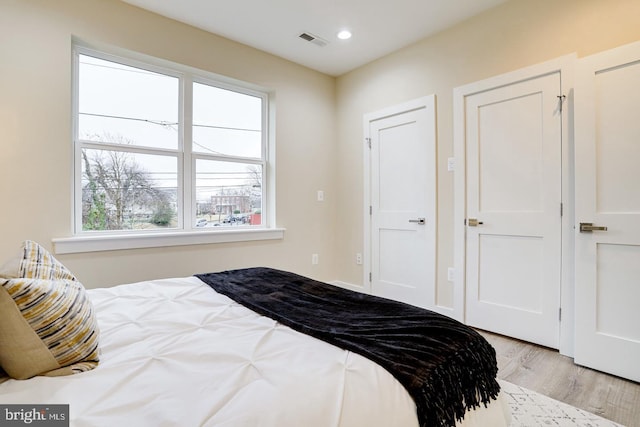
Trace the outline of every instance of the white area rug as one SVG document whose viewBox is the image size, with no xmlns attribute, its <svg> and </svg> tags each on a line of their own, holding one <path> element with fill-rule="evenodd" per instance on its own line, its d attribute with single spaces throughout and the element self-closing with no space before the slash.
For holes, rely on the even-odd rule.
<svg viewBox="0 0 640 427">
<path fill-rule="evenodd" d="M 588 412 L 550 398 L 528 389 L 501 380 L 499 381 L 512 414 L 512 420 L 511 427 L 577 427 L 622 427 L 621 425 Z"/>
</svg>

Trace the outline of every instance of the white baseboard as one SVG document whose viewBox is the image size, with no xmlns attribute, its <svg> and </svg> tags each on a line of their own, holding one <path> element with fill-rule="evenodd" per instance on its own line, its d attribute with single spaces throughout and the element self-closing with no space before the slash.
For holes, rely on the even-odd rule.
<svg viewBox="0 0 640 427">
<path fill-rule="evenodd" d="M 359 285 L 352 284 L 347 282 L 336 280 L 334 280 L 328 283 L 346 289 L 368 294 L 363 286 Z"/>
</svg>

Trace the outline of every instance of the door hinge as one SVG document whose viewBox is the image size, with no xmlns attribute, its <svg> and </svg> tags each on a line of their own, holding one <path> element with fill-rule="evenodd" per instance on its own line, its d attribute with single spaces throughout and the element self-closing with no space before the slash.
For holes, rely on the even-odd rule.
<svg viewBox="0 0 640 427">
<path fill-rule="evenodd" d="M 558 95 L 557 97 L 559 100 L 559 111 L 562 112 L 563 110 L 563 104 L 566 98 L 566 95 L 562 94 L 564 95 Z"/>
<path fill-rule="evenodd" d="M 562 308 L 559 308 L 558 311 L 558 320 L 561 321 L 562 319 Z"/>
<path fill-rule="evenodd" d="M 370 271 L 369 276 L 369 282 L 372 282 L 372 274 Z"/>
<path fill-rule="evenodd" d="M 365 140 L 369 148 L 370 150 L 372 146 L 372 143 L 371 138 L 367 137 L 366 139 L 365 137 Z"/>
<path fill-rule="evenodd" d="M 369 209 L 369 215 L 372 215 L 372 207 L 370 204 Z"/>
<path fill-rule="evenodd" d="M 563 214 L 563 203 L 560 203 L 560 215 L 562 218 Z"/>
</svg>

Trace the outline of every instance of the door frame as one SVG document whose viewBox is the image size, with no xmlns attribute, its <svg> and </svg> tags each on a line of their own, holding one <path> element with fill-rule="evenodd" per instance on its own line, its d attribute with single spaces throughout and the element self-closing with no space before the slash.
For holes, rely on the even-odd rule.
<svg viewBox="0 0 640 427">
<path fill-rule="evenodd" d="M 434 126 L 434 135 L 425 141 L 429 146 L 427 147 L 428 157 L 425 164 L 431 172 L 426 183 L 427 189 L 432 192 L 432 197 L 429 201 L 428 211 L 424 213 L 428 220 L 425 226 L 434 237 L 433 248 L 433 259 L 428 262 L 433 262 L 434 279 L 436 275 L 437 221 L 437 177 L 436 142 L 437 138 L 436 131 L 436 98 L 433 94 L 418 98 L 396 105 L 372 112 L 364 114 L 363 119 L 363 169 L 364 173 L 363 190 L 364 195 L 363 199 L 363 241 L 363 292 L 372 293 L 371 272 L 372 272 L 371 245 L 372 240 L 371 235 L 372 231 L 371 210 L 372 203 L 371 188 L 371 151 L 369 145 L 370 137 L 370 123 L 379 120 L 389 117 L 421 109 L 433 112 Z M 437 301 L 434 288 L 433 307 Z M 433 285 L 437 287 L 437 282 Z"/>
<path fill-rule="evenodd" d="M 560 301 L 561 314 L 559 348 L 561 354 L 573 356 L 574 346 L 574 235 L 573 231 L 574 221 L 573 142 L 573 70 L 577 54 L 572 54 L 500 75 L 454 88 L 453 93 L 453 116 L 454 122 L 453 143 L 455 164 L 454 175 L 454 258 L 453 317 L 465 323 L 466 261 L 466 181 L 465 100 L 467 96 L 543 75 L 560 72 L 562 91 L 565 96 L 561 118 L 562 122 L 561 145 L 562 166 L 561 201 L 563 207 L 561 241 L 561 268 Z"/>
</svg>

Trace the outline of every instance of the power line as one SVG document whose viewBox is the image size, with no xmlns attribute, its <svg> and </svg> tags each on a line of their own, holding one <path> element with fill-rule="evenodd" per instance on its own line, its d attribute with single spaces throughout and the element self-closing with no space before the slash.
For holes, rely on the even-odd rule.
<svg viewBox="0 0 640 427">
<path fill-rule="evenodd" d="M 120 67 L 115 66 L 111 66 L 104 64 L 90 63 L 92 62 L 79 61 L 80 64 L 102 68 L 128 72 L 135 73 L 151 75 L 159 77 L 164 77 L 173 79 L 177 80 L 179 78 L 172 76 L 166 74 L 154 72 L 135 67 L 130 66 L 116 62 L 111 61 L 107 61 L 97 58 L 86 55 L 79 55 L 81 56 L 90 57 L 97 60 L 107 62 L 114 64 L 120 65 Z"/>
<path fill-rule="evenodd" d="M 110 115 L 103 114 L 93 113 L 80 112 L 79 115 L 83 115 L 97 117 L 126 120 L 136 121 L 149 123 L 159 125 L 164 127 L 168 127 L 175 126 L 179 124 L 178 122 L 172 122 L 157 120 L 153 120 L 129 117 Z"/>
<path fill-rule="evenodd" d="M 155 120 L 121 116 L 104 114 L 83 112 L 79 112 L 79 115 L 83 115 L 97 117 L 116 119 L 125 120 L 137 121 L 155 124 L 165 127 L 177 126 L 180 122 L 170 122 L 162 120 Z M 221 126 L 212 125 L 196 124 L 195 123 L 191 126 L 196 127 L 207 128 L 225 130 L 229 130 L 245 132 L 261 132 L 261 129 L 255 129 Z"/>
<path fill-rule="evenodd" d="M 194 140 L 192 140 L 192 144 L 197 146 L 204 150 L 205 150 L 217 155 L 224 155 L 224 153 L 219 152 L 200 144 Z"/>
<path fill-rule="evenodd" d="M 261 129 L 238 128 L 232 127 L 217 126 L 213 125 L 209 125 L 195 124 L 194 122 L 193 127 L 214 128 L 214 129 L 231 130 L 249 132 L 261 132 Z"/>
</svg>

